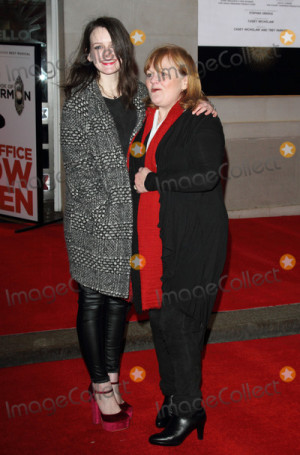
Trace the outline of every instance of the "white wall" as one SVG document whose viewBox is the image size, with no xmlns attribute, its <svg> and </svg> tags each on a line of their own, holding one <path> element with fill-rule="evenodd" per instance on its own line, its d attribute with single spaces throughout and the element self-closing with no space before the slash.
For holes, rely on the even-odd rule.
<svg viewBox="0 0 300 455">
<path fill-rule="evenodd" d="M 215 97 L 211 99 L 216 106 L 224 127 L 228 160 L 230 164 L 225 196 L 226 205 L 231 217 L 238 217 L 300 214 L 300 96 L 278 96 L 264 97 Z M 121 20 L 129 32 L 135 29 L 141 30 L 147 35 L 144 44 L 136 47 L 136 55 L 143 81 L 142 67 L 147 55 L 155 46 L 167 43 L 174 43 L 185 47 L 197 61 L 198 0 L 84 0 L 64 0 L 64 22 L 66 60 L 78 45 L 84 25 L 90 20 L 103 15 L 115 16 Z M 280 145 L 286 141 L 293 142 L 298 150 L 292 158 L 283 158 L 279 151 Z M 257 170 L 249 173 L 248 168 Z"/>
</svg>

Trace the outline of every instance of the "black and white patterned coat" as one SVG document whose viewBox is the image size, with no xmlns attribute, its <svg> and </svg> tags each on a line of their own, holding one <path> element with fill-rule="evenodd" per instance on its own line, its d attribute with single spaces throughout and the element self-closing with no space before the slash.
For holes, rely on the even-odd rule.
<svg viewBox="0 0 300 455">
<path fill-rule="evenodd" d="M 85 90 L 72 96 L 65 102 L 62 113 L 61 134 L 62 151 L 66 177 L 66 198 L 64 214 L 64 230 L 72 278 L 81 284 L 108 295 L 128 298 L 130 271 L 130 261 L 132 245 L 132 204 L 130 183 L 126 162 L 115 124 L 95 80 Z M 138 92 L 134 100 L 137 113 L 137 122 L 131 137 L 140 129 L 145 115 L 143 99 L 147 94 L 146 86 L 139 82 Z"/>
</svg>

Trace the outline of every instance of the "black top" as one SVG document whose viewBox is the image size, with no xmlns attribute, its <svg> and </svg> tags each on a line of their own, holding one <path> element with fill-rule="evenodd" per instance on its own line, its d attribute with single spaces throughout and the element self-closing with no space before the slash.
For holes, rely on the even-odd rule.
<svg viewBox="0 0 300 455">
<path fill-rule="evenodd" d="M 124 106 L 123 102 L 122 97 L 116 99 L 104 98 L 105 102 L 114 120 L 118 133 L 125 157 L 127 154 L 131 134 L 136 124 L 137 114 L 135 109 L 128 109 Z"/>
</svg>

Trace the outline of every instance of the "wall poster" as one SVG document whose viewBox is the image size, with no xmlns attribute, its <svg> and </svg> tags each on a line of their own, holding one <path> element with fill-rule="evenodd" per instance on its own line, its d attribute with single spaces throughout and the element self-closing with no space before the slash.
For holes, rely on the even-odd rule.
<svg viewBox="0 0 300 455">
<path fill-rule="evenodd" d="M 40 73 L 40 49 L 38 44 L 26 44 L 0 43 L 0 95 L 1 99 L 0 118 L 0 214 L 8 216 L 36 222 L 42 222 L 43 190 L 41 152 L 42 148 L 41 139 L 42 122 L 41 117 L 41 92 L 38 80 Z"/>
</svg>

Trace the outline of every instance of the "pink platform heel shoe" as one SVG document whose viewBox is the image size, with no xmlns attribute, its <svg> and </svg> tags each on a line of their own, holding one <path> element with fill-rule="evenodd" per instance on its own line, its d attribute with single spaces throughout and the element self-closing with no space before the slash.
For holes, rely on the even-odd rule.
<svg viewBox="0 0 300 455">
<path fill-rule="evenodd" d="M 120 407 L 122 411 L 124 411 L 129 417 L 131 420 L 133 413 L 133 407 L 131 405 L 124 401 L 123 403 L 119 404 Z M 120 383 L 118 382 L 111 382 L 112 385 L 117 385 Z"/>
<path fill-rule="evenodd" d="M 102 424 L 103 429 L 107 431 L 117 431 L 127 429 L 129 425 L 130 420 L 128 414 L 122 410 L 115 414 L 103 414 L 100 410 L 95 397 L 95 394 L 107 394 L 113 392 L 113 389 L 106 391 L 102 391 L 102 392 L 94 390 L 92 384 L 88 387 L 91 394 L 92 418 L 93 424 Z"/>
</svg>

